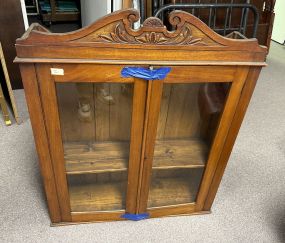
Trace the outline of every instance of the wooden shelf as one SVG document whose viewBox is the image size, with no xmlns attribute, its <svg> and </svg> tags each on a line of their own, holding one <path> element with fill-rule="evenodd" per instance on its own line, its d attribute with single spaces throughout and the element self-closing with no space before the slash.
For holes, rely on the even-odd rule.
<svg viewBox="0 0 285 243">
<path fill-rule="evenodd" d="M 120 171 L 126 171 L 128 167 L 129 147 L 129 142 L 101 142 L 99 143 L 65 143 L 64 145 L 66 168 L 67 174 L 102 173 Z M 158 140 L 155 147 L 153 165 L 153 169 L 189 168 L 193 168 L 204 167 L 207 157 L 207 146 L 200 140 Z"/>
<path fill-rule="evenodd" d="M 95 173 L 100 173 L 118 171 L 126 171 L 127 169 L 129 153 L 129 142 L 101 142 L 99 143 L 65 143 L 64 146 L 65 161 L 66 165 L 66 170 L 67 174 L 72 174 Z"/>
<path fill-rule="evenodd" d="M 127 178 L 112 181 L 98 182 L 95 174 L 89 176 L 83 175 L 69 175 L 68 179 L 70 200 L 72 212 L 104 211 L 112 211 L 125 209 L 127 182 Z M 189 170 L 180 169 L 168 171 L 159 171 L 153 174 L 153 178 L 150 189 L 149 196 L 148 207 L 155 207 L 175 205 L 195 202 L 196 197 L 203 173 L 203 167 Z M 168 176 L 172 173 L 172 177 Z"/>
<path fill-rule="evenodd" d="M 69 190 L 71 209 L 72 212 L 78 212 L 99 211 L 107 211 L 120 210 L 125 209 L 125 203 L 126 197 L 125 193 L 127 188 L 127 182 L 110 182 L 108 183 L 103 183 L 73 184 L 69 184 Z"/>
<path fill-rule="evenodd" d="M 197 194 L 203 173 L 203 169 L 195 169 L 189 171 L 189 176 L 178 177 L 154 178 L 153 177 L 150 189 L 148 203 L 148 207 L 157 207 L 175 205 L 180 204 L 191 203 L 195 202 Z"/>
<path fill-rule="evenodd" d="M 206 145 L 201 140 L 195 139 L 174 139 L 170 140 L 157 140 L 155 146 L 153 164 L 153 169 L 160 169 L 181 168 L 193 168 L 204 167 L 207 159 L 208 149 Z"/>
</svg>

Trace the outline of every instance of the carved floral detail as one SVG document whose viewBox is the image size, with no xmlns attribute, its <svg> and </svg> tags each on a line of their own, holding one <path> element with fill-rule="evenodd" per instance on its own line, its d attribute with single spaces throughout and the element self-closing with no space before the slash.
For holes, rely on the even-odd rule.
<svg viewBox="0 0 285 243">
<path fill-rule="evenodd" d="M 207 45 L 202 38 L 195 38 L 192 34 L 191 26 L 187 24 L 184 25 L 177 34 L 170 36 L 165 35 L 164 32 L 167 30 L 161 31 L 155 31 L 155 27 L 158 28 L 164 27 L 163 26 L 159 19 L 152 19 L 145 23 L 144 22 L 143 28 L 147 26 L 148 28 L 152 24 L 154 31 L 145 31 L 137 36 L 131 35 L 126 31 L 125 26 L 122 22 L 116 25 L 112 33 L 106 34 L 99 34 L 99 38 L 105 42 L 114 43 L 120 43 L 141 44 L 145 44 L 168 45 L 198 45 L 203 46 Z"/>
<path fill-rule="evenodd" d="M 148 18 L 144 21 L 143 26 L 156 27 L 164 27 L 164 26 L 163 22 L 159 19 L 154 17 L 150 17 Z"/>
</svg>

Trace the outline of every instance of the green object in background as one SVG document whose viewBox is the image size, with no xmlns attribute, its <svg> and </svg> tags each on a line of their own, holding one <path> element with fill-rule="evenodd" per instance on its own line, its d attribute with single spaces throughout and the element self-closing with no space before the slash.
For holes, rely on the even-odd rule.
<svg viewBox="0 0 285 243">
<path fill-rule="evenodd" d="M 55 1 L 56 3 L 56 11 L 59 12 L 77 12 L 79 11 L 75 2 L 76 1 L 70 0 L 65 0 L 67 1 L 60 0 L 62 1 Z M 50 1 L 48 0 L 42 0 L 38 2 L 42 11 L 51 12 L 51 8 Z"/>
</svg>

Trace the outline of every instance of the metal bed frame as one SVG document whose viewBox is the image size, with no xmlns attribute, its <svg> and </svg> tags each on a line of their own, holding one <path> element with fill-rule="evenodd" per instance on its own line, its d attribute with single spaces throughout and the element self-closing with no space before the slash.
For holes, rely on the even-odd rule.
<svg viewBox="0 0 285 243">
<path fill-rule="evenodd" d="M 233 3 L 233 0 L 231 0 L 231 3 L 217 3 L 217 0 L 216 3 L 200 3 L 200 0 L 199 3 L 172 4 L 167 4 L 154 10 L 154 16 L 164 20 L 164 12 L 171 10 L 190 10 L 192 14 L 200 18 L 200 9 L 209 9 L 209 15 L 208 20 L 206 24 L 215 31 L 220 34 L 225 35 L 231 32 L 235 31 L 239 31 L 241 34 L 246 35 L 249 11 L 253 12 L 253 20 L 254 18 L 253 25 L 252 38 L 256 38 L 257 31 L 259 20 L 259 14 L 258 10 L 254 5 L 250 4 L 250 0 L 245 0 L 245 3 Z M 232 15 L 233 9 L 241 9 L 242 12 L 239 27 L 232 27 Z M 216 26 L 216 22 L 217 12 L 218 9 L 225 9 L 225 15 L 223 28 L 220 26 Z"/>
</svg>

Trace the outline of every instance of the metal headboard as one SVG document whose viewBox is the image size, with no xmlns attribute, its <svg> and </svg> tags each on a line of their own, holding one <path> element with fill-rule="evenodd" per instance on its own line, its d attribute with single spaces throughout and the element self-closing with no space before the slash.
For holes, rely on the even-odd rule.
<svg viewBox="0 0 285 243">
<path fill-rule="evenodd" d="M 209 14 L 208 21 L 207 25 L 215 31 L 220 34 L 225 35 L 233 31 L 238 31 L 245 36 L 247 27 L 248 14 L 250 10 L 253 14 L 254 21 L 253 26 L 252 38 L 256 38 L 257 31 L 259 20 L 259 13 L 257 8 L 253 4 L 249 4 L 250 0 L 246 0 L 247 3 L 236 4 L 231 1 L 233 3 L 212 3 L 208 4 L 200 3 L 170 4 L 166 4 L 154 11 L 154 16 L 159 18 L 163 20 L 164 16 L 164 12 L 168 10 L 180 10 L 185 9 L 190 10 L 193 15 L 200 9 L 209 9 Z M 241 14 L 241 18 L 239 27 L 232 27 L 231 22 L 232 24 L 232 13 L 233 9 L 241 9 L 242 13 Z M 217 9 L 226 9 L 223 28 L 216 26 Z M 198 18 L 200 17 L 198 13 Z"/>
</svg>

